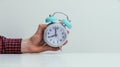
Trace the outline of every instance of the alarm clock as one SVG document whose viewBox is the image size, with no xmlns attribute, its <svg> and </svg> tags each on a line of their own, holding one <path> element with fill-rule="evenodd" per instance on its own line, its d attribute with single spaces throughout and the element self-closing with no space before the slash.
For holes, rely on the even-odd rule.
<svg viewBox="0 0 120 67">
<path fill-rule="evenodd" d="M 49 46 L 54 47 L 59 47 L 64 46 L 62 45 L 66 42 L 67 38 L 67 34 L 68 36 L 67 31 L 67 29 L 65 28 L 71 29 L 72 27 L 72 25 L 68 17 L 65 13 L 60 12 L 56 12 L 51 15 L 48 16 L 50 17 L 47 17 L 45 21 L 47 21 L 45 22 L 49 24 L 48 25 L 44 32 L 44 40 Z M 66 16 L 66 19 L 58 19 L 55 15 L 57 14 L 62 14 Z"/>
</svg>

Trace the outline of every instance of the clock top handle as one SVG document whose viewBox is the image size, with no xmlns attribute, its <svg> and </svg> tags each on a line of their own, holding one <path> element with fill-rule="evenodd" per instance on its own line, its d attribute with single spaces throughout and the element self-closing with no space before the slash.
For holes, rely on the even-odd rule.
<svg viewBox="0 0 120 67">
<path fill-rule="evenodd" d="M 60 12 L 55 12 L 51 15 L 48 16 L 50 17 L 47 17 L 45 21 L 47 22 L 45 23 L 49 23 L 57 21 L 61 21 L 67 28 L 71 29 L 72 27 L 71 21 L 69 19 L 68 15 L 64 14 L 66 13 Z M 67 19 L 58 19 L 55 15 L 57 14 L 61 14 L 67 17 L 65 18 Z"/>
</svg>

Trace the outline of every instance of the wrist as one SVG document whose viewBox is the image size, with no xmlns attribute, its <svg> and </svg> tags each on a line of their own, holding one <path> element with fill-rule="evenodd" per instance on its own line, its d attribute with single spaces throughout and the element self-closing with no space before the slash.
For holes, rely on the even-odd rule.
<svg viewBox="0 0 120 67">
<path fill-rule="evenodd" d="M 29 51 L 29 39 L 23 39 L 21 43 L 21 52 L 24 53 L 28 53 Z"/>
</svg>

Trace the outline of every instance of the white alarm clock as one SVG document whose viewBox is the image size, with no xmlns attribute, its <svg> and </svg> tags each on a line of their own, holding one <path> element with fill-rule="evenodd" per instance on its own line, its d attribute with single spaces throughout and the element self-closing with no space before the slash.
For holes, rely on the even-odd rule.
<svg viewBox="0 0 120 67">
<path fill-rule="evenodd" d="M 50 17 L 46 18 L 46 22 L 49 23 L 47 27 L 44 32 L 44 40 L 49 46 L 54 47 L 59 47 L 63 45 L 66 41 L 67 39 L 67 34 L 68 36 L 66 27 L 70 29 L 72 28 L 72 24 L 71 24 L 69 19 L 67 15 L 61 12 L 56 12 L 54 13 L 53 14 L 54 15 L 49 15 L 49 16 Z M 57 13 L 65 15 L 67 18 L 65 19 L 58 19 L 58 18 L 54 16 L 55 14 L 59 14 Z"/>
</svg>

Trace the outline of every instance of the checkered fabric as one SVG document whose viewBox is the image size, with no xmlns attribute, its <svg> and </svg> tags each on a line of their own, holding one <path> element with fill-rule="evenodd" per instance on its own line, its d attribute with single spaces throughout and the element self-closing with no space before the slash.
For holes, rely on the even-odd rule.
<svg viewBox="0 0 120 67">
<path fill-rule="evenodd" d="M 7 38 L 3 36 L 0 36 L 0 53 L 3 54 L 21 54 L 21 43 L 22 39 L 15 39 Z"/>
</svg>

